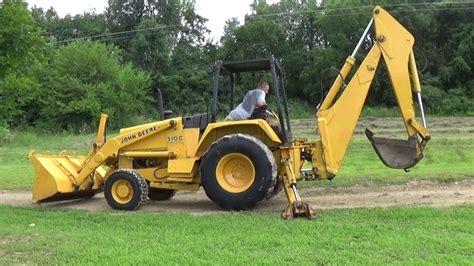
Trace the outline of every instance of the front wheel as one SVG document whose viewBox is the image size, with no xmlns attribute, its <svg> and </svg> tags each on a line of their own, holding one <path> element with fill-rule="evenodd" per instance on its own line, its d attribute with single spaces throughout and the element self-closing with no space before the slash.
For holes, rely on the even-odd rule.
<svg viewBox="0 0 474 266">
<path fill-rule="evenodd" d="M 118 170 L 111 174 L 107 179 L 104 186 L 104 196 L 107 202 L 113 209 L 122 210 L 137 210 L 147 198 L 148 192 L 148 186 L 144 178 L 136 171 L 132 169 L 124 169 L 122 170 Z"/>
<path fill-rule="evenodd" d="M 201 184 L 209 198 L 224 209 L 241 210 L 247 210 L 252 208 L 269 194 L 273 189 L 276 181 L 277 171 L 276 163 L 272 153 L 264 143 L 252 136 L 241 134 L 232 134 L 224 137 L 213 143 L 204 157 L 200 168 L 201 176 Z"/>
</svg>

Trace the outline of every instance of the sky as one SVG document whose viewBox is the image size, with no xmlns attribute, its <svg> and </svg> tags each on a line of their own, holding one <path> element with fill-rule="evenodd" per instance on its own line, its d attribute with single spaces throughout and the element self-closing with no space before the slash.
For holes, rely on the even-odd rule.
<svg viewBox="0 0 474 266">
<path fill-rule="evenodd" d="M 250 13 L 250 5 L 254 0 L 196 0 L 196 9 L 198 14 L 208 19 L 208 21 L 206 25 L 211 32 L 209 37 L 214 39 L 214 41 L 218 41 L 223 32 L 225 21 L 236 16 L 242 25 L 244 22 L 244 15 Z M 59 16 L 82 14 L 85 11 L 90 12 L 94 10 L 98 13 L 102 13 L 107 5 L 107 0 L 84 0 L 76 1 L 54 0 L 26 0 L 29 4 L 30 9 L 35 5 L 46 10 L 50 7 L 53 7 Z M 277 2 L 279 0 L 267 0 L 268 5 Z"/>
</svg>

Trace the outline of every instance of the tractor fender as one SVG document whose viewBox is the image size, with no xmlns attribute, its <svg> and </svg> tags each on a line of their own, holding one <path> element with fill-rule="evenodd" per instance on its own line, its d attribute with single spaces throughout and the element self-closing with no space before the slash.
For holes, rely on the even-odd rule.
<svg viewBox="0 0 474 266">
<path fill-rule="evenodd" d="M 265 120 L 259 119 L 255 119 L 253 120 L 231 121 L 220 122 L 209 124 L 203 134 L 198 144 L 197 156 L 203 156 L 208 150 L 212 143 L 224 136 L 238 133 L 250 135 L 260 140 L 269 147 L 279 146 L 282 142 L 270 125 Z"/>
</svg>

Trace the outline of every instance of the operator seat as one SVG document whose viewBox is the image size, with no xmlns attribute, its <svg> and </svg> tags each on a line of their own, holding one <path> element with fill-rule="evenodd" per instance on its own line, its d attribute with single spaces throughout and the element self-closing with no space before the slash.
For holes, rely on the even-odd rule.
<svg viewBox="0 0 474 266">
<path fill-rule="evenodd" d="M 183 116 L 182 120 L 184 128 L 199 128 L 200 134 L 202 134 L 207 127 L 208 125 L 211 121 L 211 114 L 209 113 L 202 113 L 198 114 L 189 116 Z"/>
</svg>

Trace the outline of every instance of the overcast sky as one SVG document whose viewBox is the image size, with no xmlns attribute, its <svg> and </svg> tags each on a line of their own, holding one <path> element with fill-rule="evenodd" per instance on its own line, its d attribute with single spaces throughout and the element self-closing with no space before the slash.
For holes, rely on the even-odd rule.
<svg viewBox="0 0 474 266">
<path fill-rule="evenodd" d="M 223 33 L 223 29 L 226 20 L 236 16 L 242 24 L 244 21 L 244 15 L 250 13 L 250 5 L 254 0 L 196 0 L 197 13 L 208 19 L 207 26 L 211 31 L 210 37 L 217 41 Z M 44 9 L 48 9 L 51 5 L 60 16 L 81 14 L 85 11 L 90 11 L 94 10 L 98 13 L 102 13 L 107 5 L 107 0 L 84 0 L 76 1 L 54 0 L 25 0 L 29 3 L 29 7 L 33 7 L 35 5 Z M 277 2 L 279 0 L 267 0 L 269 4 Z"/>
</svg>

